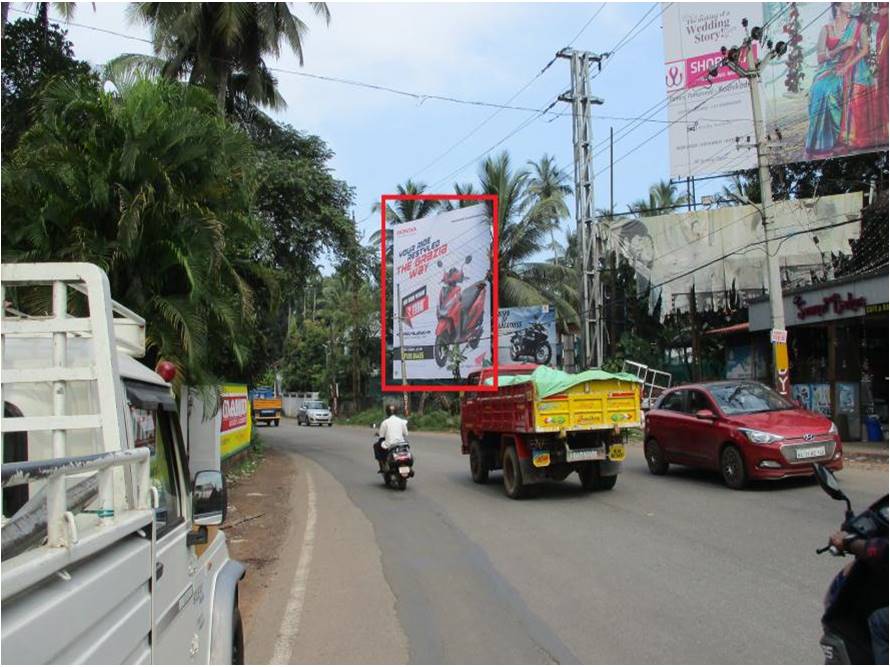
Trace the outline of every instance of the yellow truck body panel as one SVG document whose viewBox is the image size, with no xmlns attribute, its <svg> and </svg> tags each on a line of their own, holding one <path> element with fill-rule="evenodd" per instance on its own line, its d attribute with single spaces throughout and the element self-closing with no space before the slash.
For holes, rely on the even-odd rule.
<svg viewBox="0 0 890 667">
<path fill-rule="evenodd" d="M 583 382 L 573 386 L 561 393 L 543 398 L 534 397 L 534 425 L 537 432 L 577 431 L 640 427 L 642 422 L 640 387 L 638 383 L 612 379 Z"/>
</svg>

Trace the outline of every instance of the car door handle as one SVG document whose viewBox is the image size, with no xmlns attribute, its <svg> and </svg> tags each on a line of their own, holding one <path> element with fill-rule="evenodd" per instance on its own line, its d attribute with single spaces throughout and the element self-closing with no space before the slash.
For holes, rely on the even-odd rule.
<svg viewBox="0 0 890 667">
<path fill-rule="evenodd" d="M 156 581 L 161 579 L 163 575 L 164 571 L 164 567 L 163 563 L 157 562 L 156 565 L 155 579 Z"/>
</svg>

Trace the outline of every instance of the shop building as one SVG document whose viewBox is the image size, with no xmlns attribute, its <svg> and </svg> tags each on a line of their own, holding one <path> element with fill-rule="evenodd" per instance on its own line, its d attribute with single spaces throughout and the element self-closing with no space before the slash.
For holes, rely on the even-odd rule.
<svg viewBox="0 0 890 667">
<path fill-rule="evenodd" d="M 879 419 L 883 433 L 880 439 L 886 439 L 888 419 L 888 340 L 890 336 L 888 321 L 888 272 L 884 269 L 878 272 L 787 290 L 783 294 L 785 320 L 788 340 L 792 396 L 808 409 L 825 414 L 835 420 L 844 441 L 875 439 L 874 415 Z M 771 369 L 759 368 L 756 362 L 768 348 L 772 323 L 768 296 L 749 301 L 749 335 L 755 375 L 771 374 Z"/>
</svg>

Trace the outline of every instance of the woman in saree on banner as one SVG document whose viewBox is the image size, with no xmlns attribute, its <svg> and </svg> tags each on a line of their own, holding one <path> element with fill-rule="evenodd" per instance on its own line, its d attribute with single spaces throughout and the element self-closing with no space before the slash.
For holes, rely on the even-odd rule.
<svg viewBox="0 0 890 667">
<path fill-rule="evenodd" d="M 827 157 L 869 148 L 879 143 L 880 121 L 875 115 L 876 84 L 867 60 L 870 50 L 868 25 L 851 14 L 853 3 L 831 3 L 832 20 L 820 30 L 817 46 L 818 67 L 810 90 L 809 125 L 806 142 L 807 158 Z"/>
</svg>

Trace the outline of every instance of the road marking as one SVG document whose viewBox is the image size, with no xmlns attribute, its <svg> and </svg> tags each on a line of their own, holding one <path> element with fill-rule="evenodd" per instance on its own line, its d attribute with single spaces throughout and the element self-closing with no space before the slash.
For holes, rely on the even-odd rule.
<svg viewBox="0 0 890 667">
<path fill-rule="evenodd" d="M 308 470 L 306 472 L 308 504 L 307 516 L 301 551 L 291 588 L 288 602 L 275 643 L 273 654 L 270 664 L 289 664 L 294 640 L 298 636 L 315 539 L 315 531 L 317 515 L 316 510 L 316 494 L 312 477 Z"/>
</svg>

